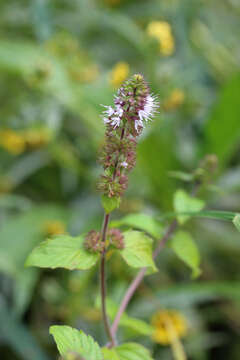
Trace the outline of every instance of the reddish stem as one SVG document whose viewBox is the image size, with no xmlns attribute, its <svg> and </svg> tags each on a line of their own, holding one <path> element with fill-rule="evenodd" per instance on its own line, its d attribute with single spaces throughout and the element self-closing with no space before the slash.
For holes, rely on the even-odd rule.
<svg viewBox="0 0 240 360">
<path fill-rule="evenodd" d="M 101 256 L 100 271 L 100 275 L 101 297 L 101 306 L 104 325 L 107 334 L 110 340 L 110 346 L 115 346 L 116 344 L 115 337 L 113 336 L 111 328 L 108 319 L 106 305 L 106 285 L 105 266 L 105 262 L 106 248 L 104 245 L 104 249 Z M 102 232 L 102 241 L 105 245 L 106 241 L 106 238 L 108 226 L 110 218 L 110 214 L 105 214 L 103 223 Z M 114 180 L 117 174 L 117 170 L 121 149 L 119 149 L 119 152 L 118 157 L 115 164 L 115 167 L 113 175 L 113 180 Z M 123 127 L 121 134 L 120 140 L 122 140 L 124 136 L 125 130 Z"/>
<path fill-rule="evenodd" d="M 104 325 L 106 332 L 107 335 L 110 341 L 113 346 L 115 345 L 115 340 L 112 334 L 111 328 L 108 319 L 106 307 L 106 286 L 105 265 L 105 257 L 106 251 L 105 246 L 101 255 L 100 272 L 100 278 L 101 298 L 101 306 Z M 108 225 L 109 224 L 110 214 L 105 214 L 103 223 L 102 234 L 102 241 L 105 245 Z"/>
<path fill-rule="evenodd" d="M 121 317 L 123 313 L 127 307 L 136 290 L 140 284 L 143 279 L 146 272 L 147 268 L 142 268 L 138 273 L 131 283 L 126 292 L 122 301 L 120 305 L 116 316 L 113 323 L 111 330 L 113 336 L 114 338 L 117 331 Z M 178 226 L 177 220 L 175 219 L 170 225 L 167 230 L 163 237 L 160 239 L 159 244 L 155 250 L 153 254 L 153 258 L 155 259 L 163 248 L 169 238 Z"/>
</svg>

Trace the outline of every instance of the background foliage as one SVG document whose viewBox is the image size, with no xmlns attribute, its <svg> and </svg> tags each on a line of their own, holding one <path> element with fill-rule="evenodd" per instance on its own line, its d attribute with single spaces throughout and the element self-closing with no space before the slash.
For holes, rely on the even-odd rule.
<svg viewBox="0 0 240 360">
<path fill-rule="evenodd" d="M 47 328 L 54 323 L 65 323 L 91 333 L 100 344 L 105 342 L 96 298 L 98 279 L 95 269 L 88 272 L 76 271 L 25 269 L 24 262 L 31 249 L 47 236 L 63 232 L 76 235 L 101 226 L 102 209 L 95 185 L 100 170 L 96 162 L 96 153 L 103 139 L 103 125 L 99 115 L 102 110 L 101 104 L 111 104 L 113 93 L 128 74 L 143 73 L 160 99 L 161 111 L 139 141 L 137 167 L 131 175 L 128 192 L 116 216 L 137 212 L 154 215 L 159 220 L 165 211 L 173 211 L 173 193 L 180 187 L 190 191 L 190 185 L 172 174 L 177 171 L 192 172 L 206 154 L 217 154 L 218 168 L 213 185 L 204 188 L 200 194 L 209 209 L 239 211 L 240 189 L 239 177 L 240 119 L 239 93 L 240 89 L 240 47 L 239 43 L 240 3 L 236 0 L 147 0 L 58 0 L 6 1 L 0 0 L 0 94 L 1 100 L 0 139 L 0 357 L 7 360 L 45 360 L 57 357 L 57 351 Z M 149 322 L 153 313 L 161 308 L 178 309 L 187 319 L 190 330 L 183 343 L 190 358 L 195 360 L 216 359 L 239 359 L 240 308 L 239 262 L 240 248 L 239 233 L 228 223 L 202 219 L 195 219 L 183 226 L 189 230 L 200 248 L 202 276 L 196 281 L 192 279 L 188 270 L 169 249 L 162 253 L 158 265 L 161 271 L 146 278 L 130 306 L 128 314 Z M 113 257 L 109 261 L 110 272 L 108 280 L 113 312 L 134 273 L 127 270 L 120 258 Z M 121 339 L 138 341 L 153 351 L 156 359 L 171 359 L 171 353 L 168 347 L 158 345 L 138 331 L 140 323 L 135 324 L 126 316 L 120 334 Z M 157 30 L 155 22 L 161 22 Z"/>
</svg>

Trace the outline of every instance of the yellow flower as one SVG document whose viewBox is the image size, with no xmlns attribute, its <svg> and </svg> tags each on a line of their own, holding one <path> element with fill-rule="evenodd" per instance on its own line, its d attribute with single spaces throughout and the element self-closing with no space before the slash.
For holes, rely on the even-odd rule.
<svg viewBox="0 0 240 360">
<path fill-rule="evenodd" d="M 165 21 L 153 21 L 148 24 L 147 28 L 147 32 L 149 36 L 156 38 L 159 42 L 160 47 L 160 51 L 163 55 L 168 56 L 173 54 L 175 47 L 175 41 L 173 36 L 171 27 L 169 23 Z"/>
<path fill-rule="evenodd" d="M 23 135 L 24 138 L 27 146 L 31 148 L 38 148 L 45 145 L 49 142 L 50 138 L 50 134 L 48 130 L 43 128 L 44 129 L 29 129 L 24 132 Z"/>
<path fill-rule="evenodd" d="M 22 135 L 10 129 L 5 129 L 7 130 L 1 130 L 0 133 L 0 145 L 6 150 L 10 153 L 14 155 L 18 155 L 24 152 L 26 145 L 25 140 Z"/>
<path fill-rule="evenodd" d="M 130 71 L 129 64 L 125 62 L 118 62 L 114 67 L 110 75 L 110 82 L 114 87 L 118 87 L 125 81 L 128 76 Z"/>
<path fill-rule="evenodd" d="M 173 90 L 169 97 L 166 100 L 164 104 L 164 109 L 167 110 L 172 110 L 178 107 L 183 104 L 184 100 L 185 100 L 185 96 L 184 92 L 180 89 L 176 89 L 174 90 Z"/>
<path fill-rule="evenodd" d="M 164 345 L 168 345 L 173 343 L 175 337 L 180 338 L 185 336 L 187 332 L 187 323 L 185 317 L 175 310 L 162 310 L 155 313 L 152 319 L 152 324 L 154 329 L 152 337 L 155 342 Z"/>
<path fill-rule="evenodd" d="M 54 221 L 50 221 L 46 223 L 45 224 L 44 229 L 45 227 L 45 231 L 47 235 L 47 236 L 51 236 L 64 234 L 66 230 L 66 226 L 65 225 L 62 221 L 56 220 Z"/>
</svg>

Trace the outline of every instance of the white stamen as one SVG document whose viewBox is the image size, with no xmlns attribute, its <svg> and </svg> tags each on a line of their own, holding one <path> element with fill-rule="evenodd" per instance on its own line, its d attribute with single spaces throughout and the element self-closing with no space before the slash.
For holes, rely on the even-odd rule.
<svg viewBox="0 0 240 360">
<path fill-rule="evenodd" d="M 121 165 L 122 167 L 127 168 L 128 167 L 128 163 L 125 161 L 121 163 Z"/>
<path fill-rule="evenodd" d="M 104 115 L 103 120 L 105 124 L 111 123 L 110 124 L 115 128 L 116 128 L 120 126 L 121 119 L 124 111 L 121 106 L 121 105 L 118 104 L 114 107 L 102 105 L 107 109 L 103 112 Z"/>
<path fill-rule="evenodd" d="M 143 128 L 144 126 L 144 125 L 141 119 L 139 120 L 135 120 L 135 125 L 134 123 L 136 131 L 138 132 L 138 128 L 139 126 Z"/>
<path fill-rule="evenodd" d="M 156 111 L 157 106 L 158 108 L 158 104 L 155 99 L 156 98 L 151 95 L 148 95 L 146 101 L 145 105 L 143 110 L 139 110 L 138 114 L 141 121 L 146 121 L 151 120 L 151 118 L 154 114 Z"/>
</svg>

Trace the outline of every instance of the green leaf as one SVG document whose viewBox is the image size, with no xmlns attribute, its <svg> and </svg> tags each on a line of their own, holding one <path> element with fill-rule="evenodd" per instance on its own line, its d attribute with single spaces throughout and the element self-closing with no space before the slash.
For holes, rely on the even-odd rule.
<svg viewBox="0 0 240 360">
<path fill-rule="evenodd" d="M 95 265 L 98 259 L 99 254 L 88 252 L 84 247 L 84 236 L 72 237 L 68 235 L 61 235 L 53 238 L 40 243 L 40 245 L 33 249 L 32 253 L 29 256 L 25 264 L 27 266 L 34 266 L 53 269 L 58 268 L 65 268 L 71 270 L 78 269 L 82 270 L 86 270 L 90 268 Z"/>
<path fill-rule="evenodd" d="M 114 349 L 102 348 L 102 352 L 103 354 L 104 360 L 120 360 L 120 359 L 116 351 L 116 349 Z"/>
<path fill-rule="evenodd" d="M 104 356 L 104 360 L 153 360 L 153 359 L 150 354 L 149 350 L 146 349 L 146 348 L 139 344 L 133 343 L 125 343 L 127 344 L 120 345 L 113 349 L 109 349 L 103 348 L 102 351 Z"/>
<path fill-rule="evenodd" d="M 176 212 L 192 212 L 190 211 L 196 212 L 202 210 L 205 205 L 204 201 L 194 197 L 194 198 L 189 195 L 183 190 L 180 189 L 175 192 L 174 197 L 174 208 Z M 184 224 L 190 217 L 189 215 L 178 215 L 177 218 L 180 224 Z"/>
<path fill-rule="evenodd" d="M 163 307 L 173 307 L 171 308 L 180 307 L 187 307 L 194 306 L 218 299 L 220 298 L 229 299 L 239 302 L 240 300 L 240 285 L 238 281 L 220 281 L 216 282 L 212 281 L 197 283 L 197 282 L 186 284 L 180 285 L 180 284 L 169 286 L 164 287 L 156 293 L 157 298 L 160 300 Z M 152 313 L 153 309 L 151 305 L 149 313 L 150 312 Z"/>
<path fill-rule="evenodd" d="M 205 129 L 206 133 L 206 142 L 205 153 L 213 153 L 217 155 L 220 161 L 220 165 L 229 160 L 233 153 L 235 153 L 240 140 L 239 123 L 240 112 L 239 103 L 240 77 L 240 73 L 238 73 L 225 85 L 220 93 L 219 99 L 214 107 L 211 115 L 207 122 Z"/>
<path fill-rule="evenodd" d="M 171 218 L 175 217 L 180 214 L 185 215 L 192 217 L 196 217 L 210 219 L 218 220 L 223 221 L 233 221 L 234 217 L 239 214 L 233 212 L 228 211 L 208 210 L 204 210 L 202 211 L 194 211 L 178 212 L 174 212 L 166 213 L 160 218 Z"/>
<path fill-rule="evenodd" d="M 144 214 L 130 214 L 118 221 L 114 221 L 111 225 L 116 226 L 120 226 L 124 225 L 138 229 L 146 232 L 155 238 L 160 238 L 163 232 L 163 229 L 160 223 L 153 218 L 152 216 Z"/>
<path fill-rule="evenodd" d="M 134 332 L 144 336 L 151 336 L 153 330 L 152 326 L 147 323 L 144 321 L 136 318 L 130 317 L 126 314 L 123 314 L 120 321 L 120 326 L 125 327 L 134 331 Z"/>
<path fill-rule="evenodd" d="M 129 230 L 123 233 L 124 237 L 124 242 L 125 246 L 124 249 L 118 251 L 121 255 L 128 265 L 134 268 L 141 268 L 145 267 L 149 268 L 151 272 L 158 271 L 154 263 L 152 256 L 152 244 L 153 240 L 142 232 Z"/>
<path fill-rule="evenodd" d="M 80 355 L 81 355 L 88 360 L 103 360 L 103 356 L 100 348 L 98 344 L 94 340 L 91 336 L 87 335 L 82 331 L 79 331 L 68 326 L 50 326 L 50 334 L 52 334 L 57 345 L 58 350 L 61 355 L 65 355 L 70 352 L 75 352 Z"/>
<path fill-rule="evenodd" d="M 153 331 L 153 327 L 151 325 L 144 321 L 133 317 L 128 316 L 126 312 L 124 312 L 121 317 L 119 325 L 128 329 L 135 333 L 145 336 L 149 336 L 151 335 Z M 107 298 L 106 304 L 107 310 L 107 314 L 112 321 L 113 321 L 118 311 L 118 307 L 120 306 L 111 299 Z M 96 305 L 100 310 L 101 305 L 100 296 L 96 301 Z"/>
<path fill-rule="evenodd" d="M 121 197 L 111 197 L 111 198 L 105 195 L 103 195 L 101 199 L 102 203 L 102 205 L 104 209 L 107 214 L 111 213 L 112 211 L 119 207 L 121 199 L 119 198 Z"/>
<path fill-rule="evenodd" d="M 239 232 L 240 232 L 240 214 L 236 214 L 233 220 L 233 223 Z"/>
<path fill-rule="evenodd" d="M 192 269 L 192 275 L 194 278 L 200 275 L 201 271 L 199 267 L 200 263 L 200 255 L 197 247 L 195 243 L 189 233 L 182 231 L 178 231 L 173 237 L 170 242 L 170 246 L 174 251 L 179 258 Z"/>
</svg>

